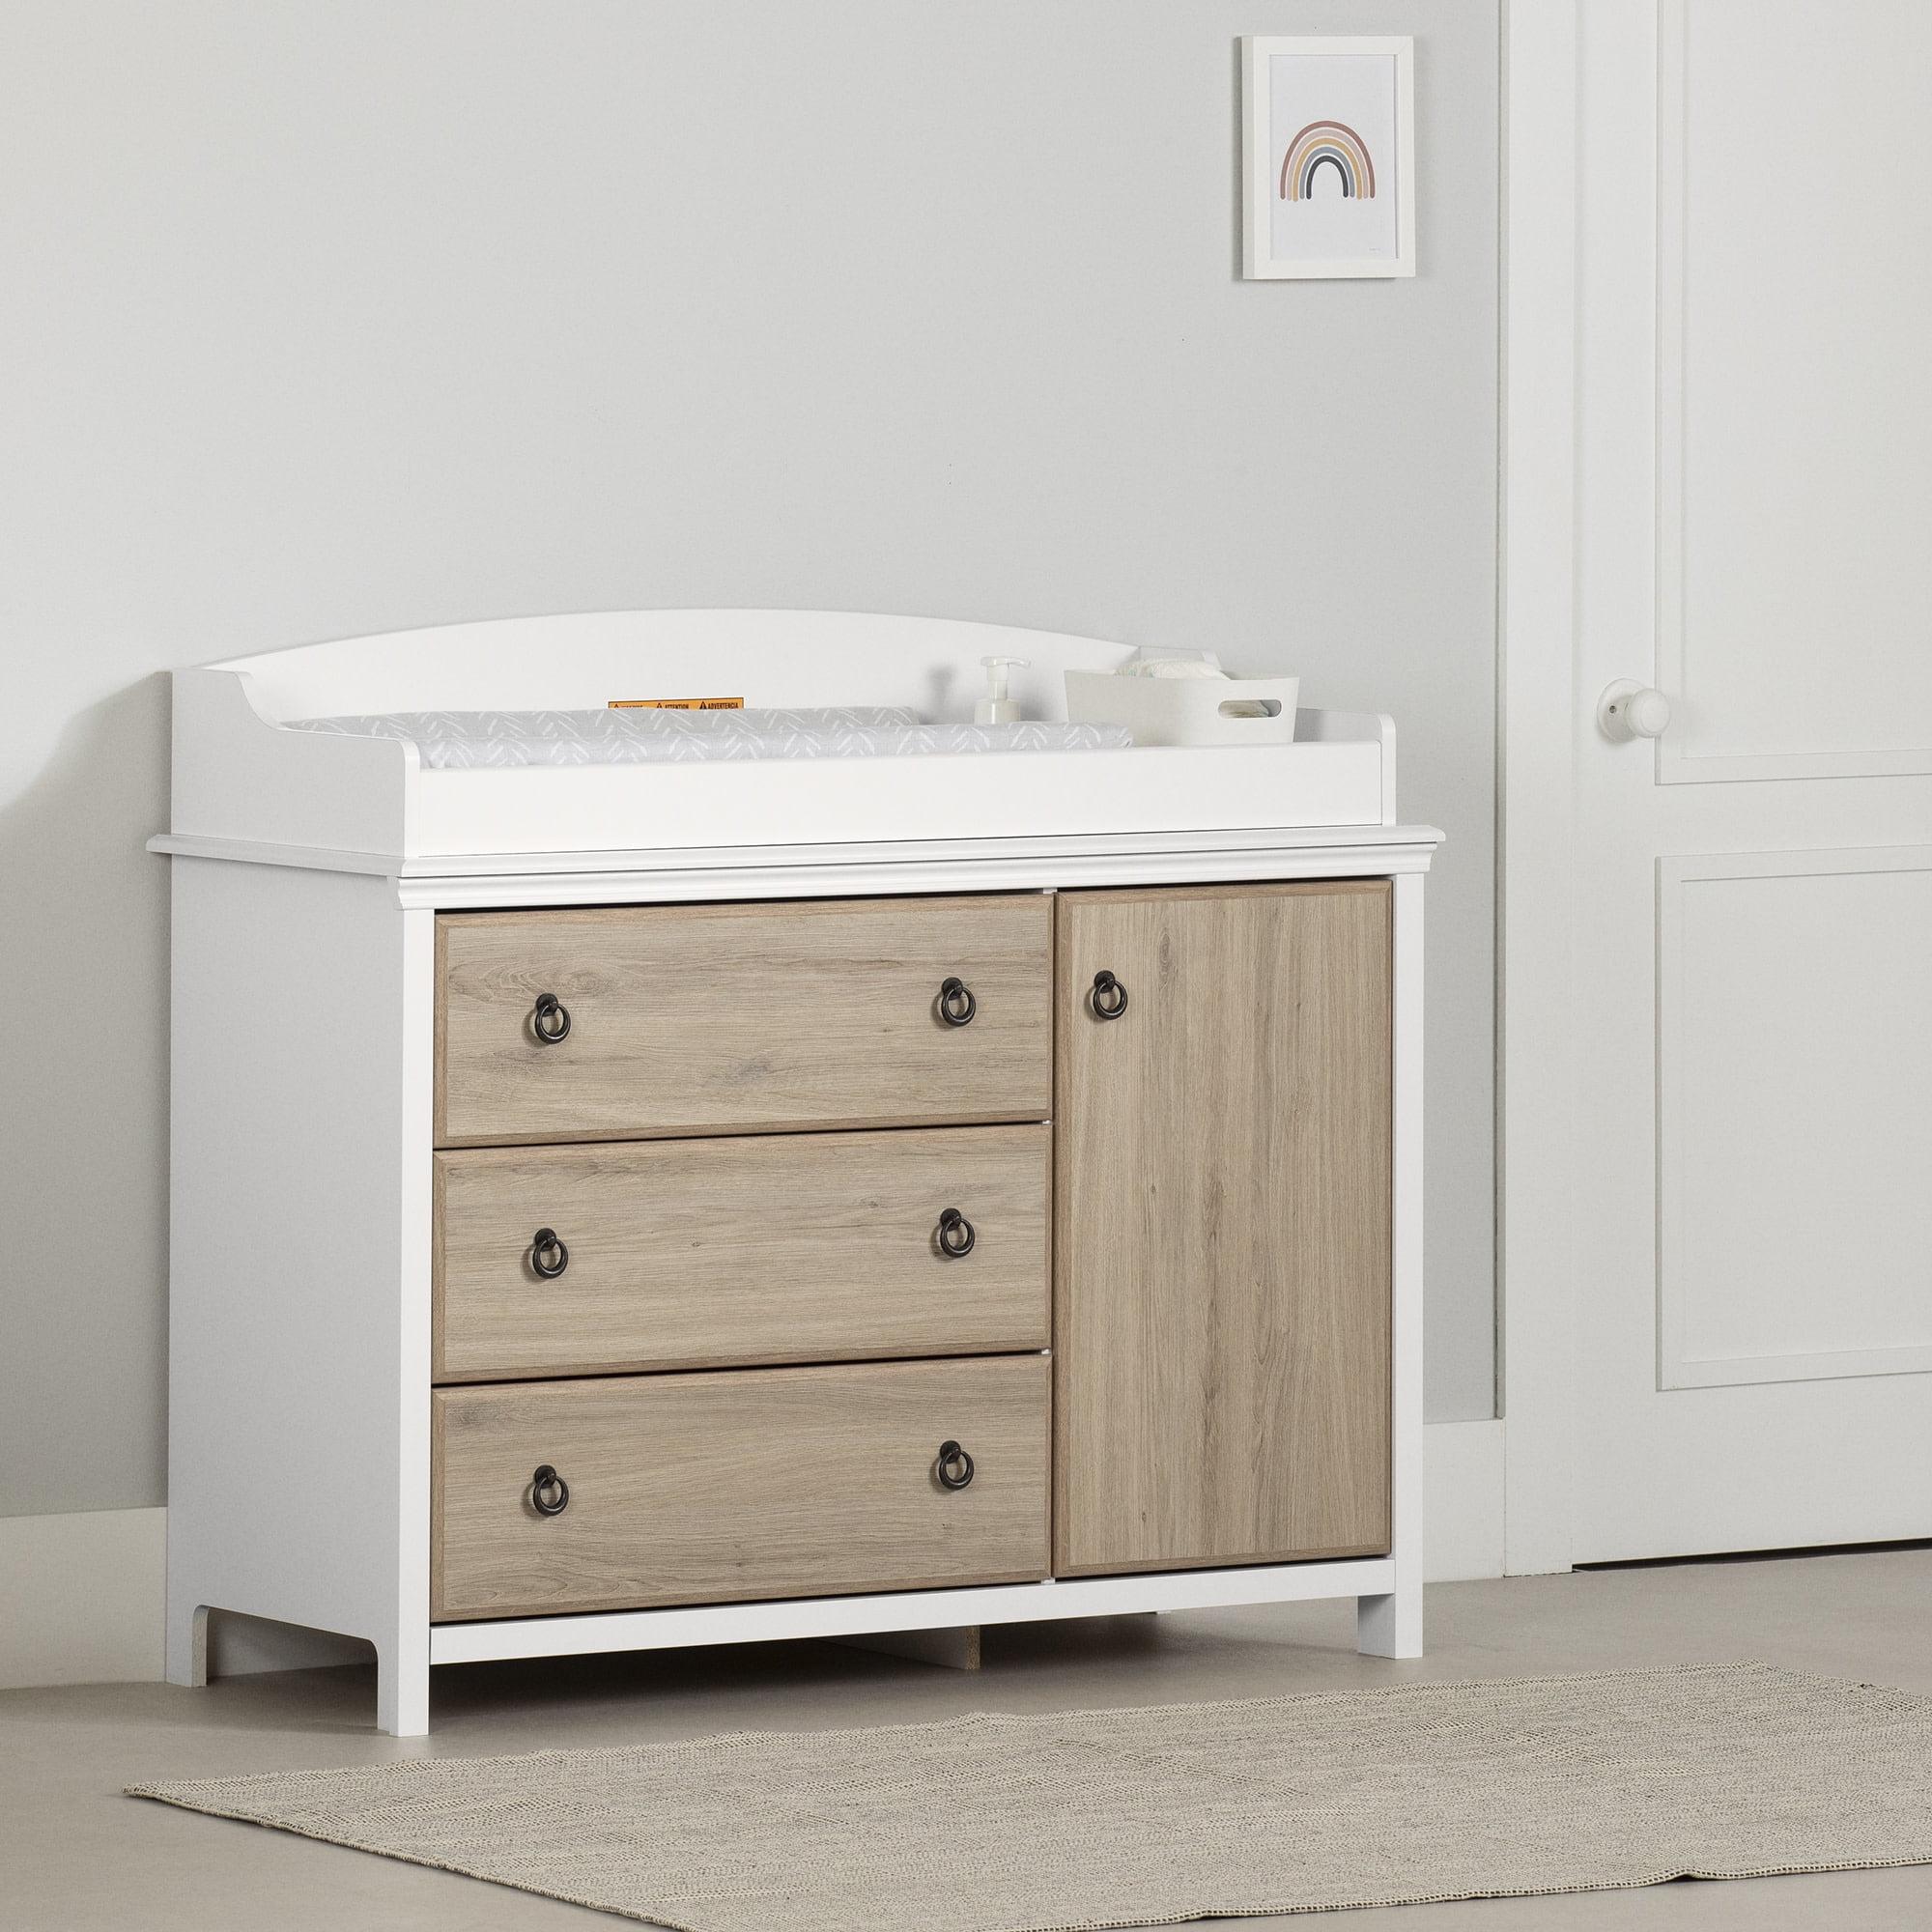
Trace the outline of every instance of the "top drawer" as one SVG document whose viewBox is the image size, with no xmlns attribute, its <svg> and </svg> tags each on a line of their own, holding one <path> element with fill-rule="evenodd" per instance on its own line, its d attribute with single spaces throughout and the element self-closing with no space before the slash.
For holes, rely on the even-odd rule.
<svg viewBox="0 0 1932 1932">
<path fill-rule="evenodd" d="M 445 1146 L 1036 1120 L 1049 1116 L 1051 1088 L 1050 899 L 1022 896 L 769 903 L 442 915 L 438 923 L 437 1143 Z M 941 999 L 949 980 L 963 989 Z"/>
</svg>

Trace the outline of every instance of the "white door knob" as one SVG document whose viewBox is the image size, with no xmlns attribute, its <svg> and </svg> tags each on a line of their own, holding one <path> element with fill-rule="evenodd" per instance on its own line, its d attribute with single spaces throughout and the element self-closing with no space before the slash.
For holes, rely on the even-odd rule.
<svg viewBox="0 0 1932 1932">
<path fill-rule="evenodd" d="M 1672 706 L 1663 693 L 1632 680 L 1619 680 L 1606 687 L 1600 697 L 1597 710 L 1598 723 L 1605 737 L 1624 742 L 1635 738 L 1655 739 L 1662 736 L 1671 722 Z"/>
</svg>

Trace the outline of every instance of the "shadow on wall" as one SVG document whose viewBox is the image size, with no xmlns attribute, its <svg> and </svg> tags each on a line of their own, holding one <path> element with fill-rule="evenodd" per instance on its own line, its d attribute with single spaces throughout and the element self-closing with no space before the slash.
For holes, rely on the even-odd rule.
<svg viewBox="0 0 1932 1932">
<path fill-rule="evenodd" d="M 32 1349 L 0 1349 L 0 1515 L 153 1505 L 164 1492 L 166 1215 L 167 862 L 143 850 L 145 839 L 167 825 L 169 704 L 166 673 L 154 673 L 73 715 L 32 781 L 0 809 L 0 963 L 11 1003 L 5 1109 L 0 1111 L 0 1205 L 9 1238 L 57 1261 L 0 1272 L 0 1321 L 13 1335 L 33 1332 Z"/>
</svg>

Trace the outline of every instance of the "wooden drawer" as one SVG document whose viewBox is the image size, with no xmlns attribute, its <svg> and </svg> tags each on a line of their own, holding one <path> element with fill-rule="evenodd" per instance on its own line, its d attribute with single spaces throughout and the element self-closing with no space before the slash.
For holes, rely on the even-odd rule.
<svg viewBox="0 0 1932 1932">
<path fill-rule="evenodd" d="M 1047 1566 L 1048 1362 L 1036 1355 L 438 1389 L 434 1395 L 433 1618 L 442 1621 L 1018 1580 L 1043 1577 Z M 938 1449 L 950 1437 L 966 1447 L 975 1466 L 968 1486 L 948 1491 L 937 1477 Z M 533 1471 L 549 1463 L 569 1487 L 562 1513 L 546 1517 L 533 1505 Z"/>
<path fill-rule="evenodd" d="M 1051 1129 L 1027 1125 L 446 1151 L 436 1155 L 436 1378 L 448 1381 L 619 1371 L 1038 1350 L 1048 1342 L 1047 1213 Z M 546 1228 L 563 1244 L 537 1254 L 533 1240 Z M 948 1208 L 965 1217 L 948 1229 L 949 1254 L 938 1228 Z M 540 1278 L 537 1262 L 562 1272 Z"/>
<path fill-rule="evenodd" d="M 677 906 L 448 915 L 439 919 L 437 1138 L 440 1146 L 1046 1119 L 1051 1105 L 1050 898 L 1019 896 Z M 958 978 L 976 1002 L 967 1024 L 946 1024 L 939 1007 L 943 982 Z M 534 1015 L 545 994 L 562 1005 L 569 1029 L 552 1044 L 538 1039 Z"/>
</svg>

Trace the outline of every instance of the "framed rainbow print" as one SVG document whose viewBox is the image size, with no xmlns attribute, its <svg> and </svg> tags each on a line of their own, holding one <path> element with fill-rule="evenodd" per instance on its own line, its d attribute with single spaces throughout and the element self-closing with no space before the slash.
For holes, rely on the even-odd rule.
<svg viewBox="0 0 1932 1932">
<path fill-rule="evenodd" d="M 1412 42 L 1409 38 L 1253 37 L 1241 41 L 1243 125 L 1243 277 L 1250 279 L 1400 277 L 1414 274 Z"/>
</svg>

